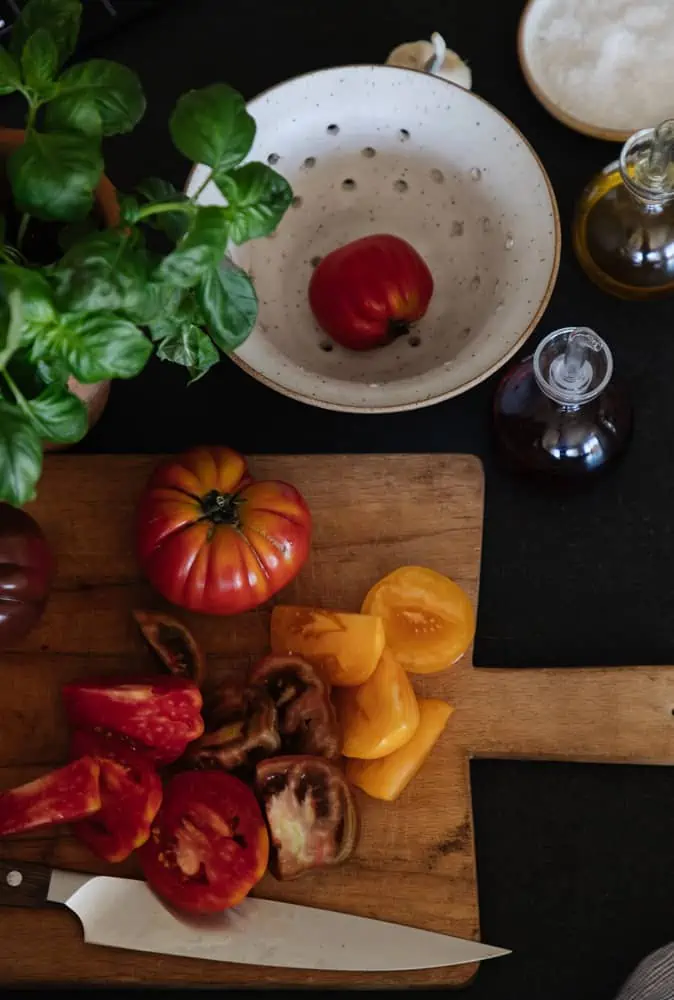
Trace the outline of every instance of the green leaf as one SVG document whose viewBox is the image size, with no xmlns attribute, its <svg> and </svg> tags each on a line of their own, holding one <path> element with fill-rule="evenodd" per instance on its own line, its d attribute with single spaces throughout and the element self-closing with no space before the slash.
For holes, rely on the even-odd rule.
<svg viewBox="0 0 674 1000">
<path fill-rule="evenodd" d="M 134 312 L 144 299 L 149 278 L 149 267 L 144 247 L 120 230 L 95 231 L 71 247 L 52 271 L 52 276 L 57 304 L 62 310 L 72 312 L 92 312 L 101 310 Z"/>
<path fill-rule="evenodd" d="M 274 231 L 292 200 L 292 190 L 285 178 L 271 168 L 261 163 L 252 162 L 228 173 L 215 172 L 214 180 L 227 199 L 231 227 L 230 236 L 234 243 L 240 244 L 246 241 L 267 235 Z"/>
<path fill-rule="evenodd" d="M 7 296 L 8 312 L 7 320 L 8 320 L 0 348 L 0 368 L 4 368 L 20 345 L 23 325 L 23 310 L 21 293 L 18 288 L 14 288 Z"/>
<path fill-rule="evenodd" d="M 24 337 L 30 337 L 32 329 L 54 322 L 55 310 L 50 287 L 46 279 L 39 271 L 12 264 L 2 264 L 0 268 L 0 282 L 2 286 L 3 293 L 9 298 L 14 290 L 18 290 L 21 296 L 22 328 Z"/>
<path fill-rule="evenodd" d="M 206 274 L 196 289 L 197 300 L 201 306 L 209 332 L 216 345 L 224 352 L 231 352 L 247 338 L 257 319 L 258 302 L 252 282 L 246 273 L 226 258 L 220 266 L 212 269 Z"/>
<path fill-rule="evenodd" d="M 194 382 L 203 376 L 219 359 L 218 351 L 209 336 L 197 326 L 192 324 L 186 324 L 176 332 L 164 338 L 160 343 L 157 350 L 158 359 L 169 361 L 186 367 L 190 374 L 190 382 Z"/>
<path fill-rule="evenodd" d="M 48 31 L 44 28 L 38 28 L 28 39 L 23 49 L 21 57 L 21 63 L 24 81 L 27 86 L 41 94 L 46 91 L 53 80 L 58 68 L 59 55 L 56 44 Z"/>
<path fill-rule="evenodd" d="M 40 475 L 42 466 L 42 445 L 35 429 L 28 417 L 21 413 L 16 405 L 5 400 L 0 400 L 0 499 L 20 507 L 34 498 L 36 485 Z"/>
<path fill-rule="evenodd" d="M 131 131 L 145 112 L 146 102 L 139 79 L 133 71 L 118 63 L 102 59 L 94 59 L 68 68 L 58 79 L 56 97 L 47 104 L 46 125 L 49 129 L 58 130 L 76 129 L 90 135 L 98 121 L 98 132 L 106 136 Z"/>
<path fill-rule="evenodd" d="M 19 67 L 15 59 L 4 48 L 0 47 L 0 95 L 4 95 L 16 91 L 21 81 Z"/>
<path fill-rule="evenodd" d="M 137 186 L 137 190 L 148 203 L 156 203 L 182 201 L 186 202 L 189 200 L 185 194 L 174 187 L 171 183 L 156 177 L 150 177 Z M 175 211 L 173 212 L 165 212 L 143 219 L 147 224 L 165 233 L 175 244 L 184 236 L 189 224 L 189 216 L 186 212 Z"/>
<path fill-rule="evenodd" d="M 100 312 L 93 314 L 82 314 L 67 313 L 60 317 L 59 322 L 41 333 L 33 342 L 30 355 L 34 362 L 48 361 L 55 356 L 66 364 L 70 373 L 83 383 L 92 383 L 109 378 L 130 378 L 136 376 L 142 369 L 150 356 L 152 348 L 150 342 L 134 324 L 111 313 Z"/>
<path fill-rule="evenodd" d="M 192 325 L 201 327 L 205 321 L 201 310 L 198 304 L 193 290 L 181 291 L 176 289 L 177 296 L 169 306 L 157 314 L 149 324 L 150 335 L 153 341 L 158 342 L 168 337 L 173 337 L 178 334 L 183 327 Z"/>
<path fill-rule="evenodd" d="M 10 43 L 11 52 L 16 56 L 20 57 L 30 36 L 40 29 L 45 29 L 55 42 L 57 47 L 58 65 L 62 65 L 74 51 L 79 31 L 81 15 L 81 0 L 28 0 L 12 29 Z"/>
<path fill-rule="evenodd" d="M 26 401 L 32 419 L 38 433 L 42 439 L 57 443 L 73 443 L 83 438 L 88 429 L 88 420 L 86 406 L 66 387 L 53 384 L 48 386 L 36 397 Z"/>
<path fill-rule="evenodd" d="M 248 113 L 242 96 L 226 84 L 218 83 L 199 90 L 190 91 L 180 98 L 171 117 L 169 125 L 173 142 L 182 153 L 194 162 L 202 162 L 214 168 L 226 170 L 238 165 L 250 150 L 255 136 L 255 121 Z"/>
<path fill-rule="evenodd" d="M 206 206 L 198 209 L 191 220 L 187 233 L 173 252 L 166 256 L 160 265 L 159 272 L 163 279 L 181 288 L 194 287 L 206 271 L 218 264 L 223 257 L 228 243 L 229 227 L 225 208 L 218 206 Z"/>
<path fill-rule="evenodd" d="M 72 221 L 84 218 L 90 212 L 93 202 L 93 192 L 102 174 L 103 162 L 98 144 L 82 135 L 31 132 L 23 144 L 10 155 L 8 162 L 8 174 L 18 209 L 43 220 Z"/>
</svg>

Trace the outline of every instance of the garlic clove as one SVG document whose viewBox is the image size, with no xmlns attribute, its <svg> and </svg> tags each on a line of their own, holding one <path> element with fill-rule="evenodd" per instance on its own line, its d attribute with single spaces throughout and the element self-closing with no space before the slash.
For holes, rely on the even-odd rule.
<svg viewBox="0 0 674 1000">
<path fill-rule="evenodd" d="M 443 37 L 434 32 L 433 41 L 423 40 L 401 44 L 391 51 L 386 61 L 387 65 L 429 72 L 455 83 L 468 90 L 472 87 L 472 74 L 468 65 L 453 51 L 446 48 Z"/>
</svg>

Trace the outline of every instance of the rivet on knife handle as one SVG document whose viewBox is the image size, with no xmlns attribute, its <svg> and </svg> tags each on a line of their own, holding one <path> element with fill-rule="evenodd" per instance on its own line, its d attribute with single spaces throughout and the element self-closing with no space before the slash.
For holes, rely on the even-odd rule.
<svg viewBox="0 0 674 1000">
<path fill-rule="evenodd" d="M 41 907 L 47 905 L 47 895 L 50 883 L 51 871 L 48 867 L 28 862 L 0 860 L 0 905 L 6 906 L 29 907 Z"/>
</svg>

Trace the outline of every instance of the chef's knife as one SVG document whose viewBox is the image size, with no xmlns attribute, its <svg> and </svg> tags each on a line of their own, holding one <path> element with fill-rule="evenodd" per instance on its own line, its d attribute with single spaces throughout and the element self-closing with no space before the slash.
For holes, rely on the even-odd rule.
<svg viewBox="0 0 674 1000">
<path fill-rule="evenodd" d="M 62 904 L 74 912 L 82 922 L 85 942 L 132 950 L 246 964 L 340 971 L 391 971 L 421 969 L 471 963 L 507 954 L 506 950 L 471 941 L 391 923 L 281 902 L 249 898 L 237 907 L 209 919 L 183 919 L 163 905 L 144 882 L 117 877 L 88 875 L 58 870 L 31 863 L 1 861 L 0 866 L 0 905 L 38 907 L 51 903 Z"/>
</svg>

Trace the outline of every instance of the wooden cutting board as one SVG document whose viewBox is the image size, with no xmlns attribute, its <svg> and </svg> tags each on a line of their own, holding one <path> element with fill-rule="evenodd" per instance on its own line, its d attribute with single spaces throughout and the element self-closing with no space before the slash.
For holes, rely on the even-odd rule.
<svg viewBox="0 0 674 1000">
<path fill-rule="evenodd" d="M 674 764 L 674 667 L 570 670 L 474 670 L 469 656 L 449 671 L 413 681 L 419 693 L 447 698 L 458 708 L 427 764 L 397 803 L 384 804 L 358 794 L 363 829 L 356 855 L 340 869 L 314 873 L 284 885 L 267 876 L 257 889 L 260 895 L 385 919 L 477 939 L 479 927 L 469 769 L 471 755 Z M 134 607 L 160 607 L 160 601 L 137 575 L 131 531 L 135 503 L 156 460 L 148 457 L 49 456 L 34 512 L 60 560 L 56 587 L 41 625 L 19 648 L 0 655 L 0 787 L 10 787 L 37 776 L 67 758 L 67 732 L 60 704 L 60 688 L 66 681 L 87 675 L 148 673 L 155 666 L 129 614 Z M 355 611 L 371 583 L 401 564 L 422 563 L 452 576 L 476 601 L 483 517 L 483 481 L 480 463 L 470 456 L 342 456 L 260 457 L 250 462 L 257 477 L 289 479 L 302 490 L 314 513 L 315 534 L 311 560 L 282 599 Z M 0 983 L 31 983 L 308 985 L 465 985 L 476 971 L 472 966 L 387 975 L 339 974 L 263 968 L 143 954 L 84 945 L 76 917 L 60 909 L 40 911 L 0 910 Z M 269 607 L 229 620 L 184 615 L 207 651 L 212 672 L 243 668 L 267 649 Z M 135 862 L 110 867 L 97 861 L 62 829 L 0 841 L 0 856 L 95 872 L 139 876 Z"/>
</svg>

